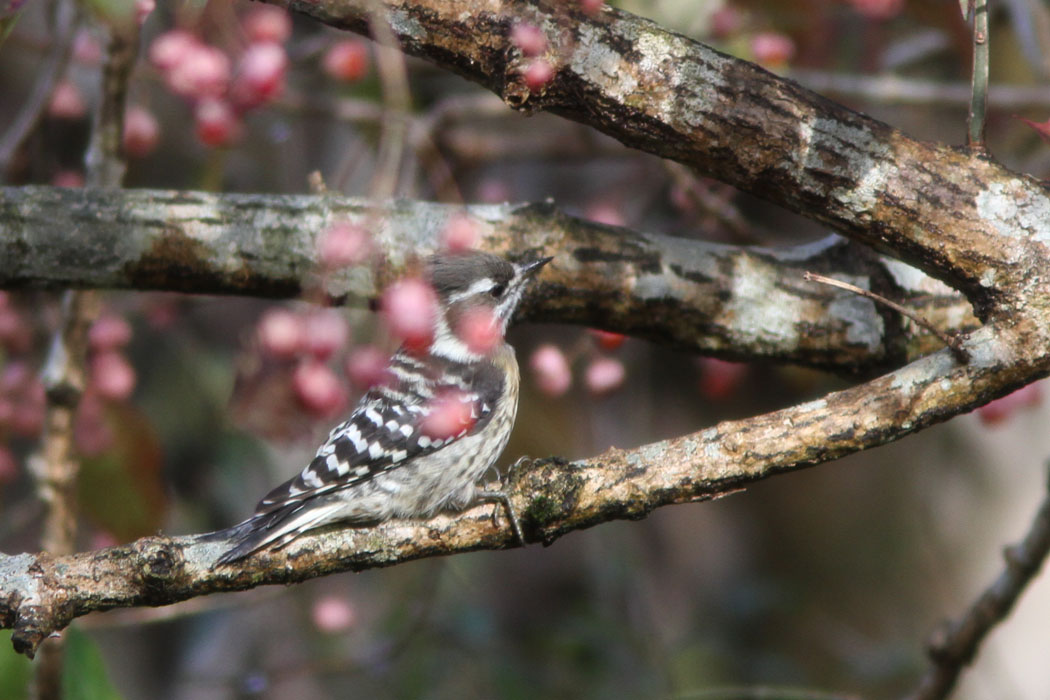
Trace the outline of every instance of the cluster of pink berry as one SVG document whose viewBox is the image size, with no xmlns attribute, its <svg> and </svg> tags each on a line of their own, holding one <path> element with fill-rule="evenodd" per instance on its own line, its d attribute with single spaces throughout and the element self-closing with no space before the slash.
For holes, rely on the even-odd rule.
<svg viewBox="0 0 1050 700">
<path fill-rule="evenodd" d="M 236 140 L 241 132 L 241 121 L 245 113 L 277 98 L 283 92 L 288 63 L 288 58 L 283 44 L 291 36 L 291 19 L 284 10 L 271 6 L 259 6 L 242 17 L 241 28 L 247 43 L 240 53 L 235 66 L 225 51 L 204 41 L 189 31 L 177 29 L 166 32 L 153 40 L 149 49 L 149 61 L 160 73 L 167 89 L 193 103 L 197 137 L 205 144 L 211 146 L 225 146 Z"/>
<path fill-rule="evenodd" d="M 32 345 L 33 335 L 30 325 L 16 307 L 8 294 L 0 291 L 0 346 L 3 350 L 5 362 L 0 377 L 0 463 L 0 484 L 8 483 L 16 478 L 19 472 L 18 463 L 8 444 L 9 438 L 38 438 L 42 430 L 45 419 L 45 391 L 36 372 L 32 368 L 26 356 Z"/>
</svg>

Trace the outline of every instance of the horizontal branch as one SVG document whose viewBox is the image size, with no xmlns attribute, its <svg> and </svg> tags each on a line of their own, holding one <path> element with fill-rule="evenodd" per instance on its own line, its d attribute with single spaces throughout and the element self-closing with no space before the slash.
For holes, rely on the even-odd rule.
<svg viewBox="0 0 1050 700">
<path fill-rule="evenodd" d="M 612 449 L 593 458 L 570 462 L 553 459 L 529 462 L 512 471 L 505 487 L 522 518 L 527 540 L 549 544 L 569 532 L 614 519 L 637 519 L 664 505 L 710 499 L 731 493 L 750 483 L 888 442 L 967 410 L 1014 385 L 1024 383 L 1046 368 L 1003 363 L 999 358 L 1010 356 L 1011 331 L 984 326 L 965 340 L 965 351 L 976 360 L 960 366 L 946 349 L 874 381 L 808 403 L 750 419 L 724 422 L 700 432 L 628 450 Z M 371 529 L 332 529 L 299 538 L 282 551 L 257 553 L 235 567 L 210 568 L 229 543 L 198 537 L 148 537 L 132 544 L 62 557 L 44 554 L 0 555 L 0 626 L 13 629 L 15 649 L 31 655 L 45 637 L 84 614 L 120 607 L 164 605 L 205 594 L 296 582 L 340 571 L 369 569 L 425 557 L 516 546 L 510 528 L 493 525 L 490 508 L 478 508 L 456 517 L 440 516 L 426 523 L 393 521 Z"/>
<path fill-rule="evenodd" d="M 515 255 L 537 250 L 556 257 L 523 313 L 533 321 L 578 323 L 612 330 L 686 349 L 738 359 L 772 359 L 849 372 L 873 373 L 941 347 L 937 339 L 864 299 L 802 281 L 806 270 L 836 276 L 904 303 L 944 330 L 968 329 L 977 325 L 964 299 L 947 287 L 896 261 L 883 259 L 836 236 L 817 243 L 781 250 L 727 246 L 617 228 L 564 216 L 551 205 L 484 205 L 465 209 L 479 225 L 486 248 Z M 436 249 L 443 226 L 464 207 L 415 202 L 371 206 L 363 201 L 326 196 L 217 194 L 144 190 L 87 190 L 29 187 L 0 189 L 0 288 L 109 288 L 284 297 L 298 297 L 316 280 L 316 240 L 334 220 L 353 220 L 371 228 L 387 264 L 383 278 L 399 276 L 410 256 Z M 376 274 L 362 266 L 326 280 L 327 292 L 334 300 L 357 304 L 376 295 Z"/>
<path fill-rule="evenodd" d="M 575 4 L 548 0 L 343 0 L 321 3 L 304 0 L 271 0 L 330 25 L 365 33 L 376 16 L 387 20 L 403 50 L 454 71 L 500 95 L 510 106 L 524 110 L 547 110 L 598 129 L 629 146 L 676 161 L 822 223 L 911 264 L 963 291 L 982 315 L 996 295 L 1019 292 L 1026 280 L 1015 264 L 1020 257 L 1045 256 L 1046 241 L 1050 241 L 1050 195 L 1037 179 L 1015 173 L 977 153 L 914 139 L 888 125 L 839 105 L 788 80 L 608 5 L 592 18 Z M 510 40 L 510 29 L 516 22 L 528 22 L 544 32 L 549 49 L 541 56 L 555 68 L 555 77 L 542 90 L 530 91 L 523 76 L 529 61 Z"/>
</svg>

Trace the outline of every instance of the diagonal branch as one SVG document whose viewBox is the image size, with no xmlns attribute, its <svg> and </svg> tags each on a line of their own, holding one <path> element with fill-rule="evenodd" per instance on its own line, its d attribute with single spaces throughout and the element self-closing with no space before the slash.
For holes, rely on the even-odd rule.
<svg viewBox="0 0 1050 700">
<path fill-rule="evenodd" d="M 988 361 L 1011 355 L 1009 343 L 1016 340 L 1010 330 L 984 327 L 965 339 L 966 350 L 976 361 L 958 366 L 947 349 L 863 385 L 829 395 L 820 400 L 749 419 L 724 422 L 700 432 L 628 450 L 612 449 L 596 457 L 572 462 L 550 459 L 528 463 L 511 473 L 507 490 L 522 518 L 528 541 L 550 543 L 570 532 L 615 519 L 640 519 L 659 506 L 721 497 L 755 481 L 830 460 L 893 440 L 965 411 L 1015 385 L 1026 382 L 1047 367 Z M 371 529 L 335 529 L 299 538 L 282 551 L 257 553 L 236 568 L 209 568 L 228 543 L 193 537 L 149 537 L 124 546 L 61 557 L 45 554 L 0 555 L 0 625 L 12 629 L 16 650 L 32 655 L 42 640 L 80 615 L 119 607 L 163 605 L 205 594 L 296 582 L 336 572 L 388 566 L 418 558 L 515 546 L 509 528 L 493 525 L 488 508 L 478 508 L 456 517 L 441 516 L 425 523 L 393 521 Z"/>
<path fill-rule="evenodd" d="M 489 249 L 519 254 L 534 249 L 556 257 L 542 287 L 524 312 L 530 320 L 587 324 L 722 357 L 773 359 L 853 373 L 873 374 L 941 347 L 936 338 L 867 301 L 802 281 L 805 270 L 836 275 L 906 304 L 944 330 L 971 329 L 977 325 L 963 297 L 915 270 L 838 238 L 782 250 L 725 246 L 615 228 L 564 216 L 550 205 L 469 206 Z M 389 265 L 385 277 L 398 276 L 409 252 L 435 249 L 443 226 L 461 207 L 407 201 L 376 207 L 359 200 L 311 196 L 214 194 L 141 190 L 103 191 L 41 188 L 0 189 L 0 288 L 65 286 L 296 297 L 314 282 L 316 239 L 333 220 L 348 218 L 368 226 L 381 222 L 374 235 Z M 354 269 L 327 281 L 330 296 L 353 303 L 376 296 L 376 277 L 367 269 Z"/>
<path fill-rule="evenodd" d="M 1046 186 L 1034 178 L 1017 174 L 977 153 L 914 139 L 883 123 L 839 105 L 748 62 L 733 58 L 634 15 L 607 6 L 595 17 L 586 16 L 575 4 L 546 0 L 342 0 L 320 4 L 306 0 L 274 0 L 329 25 L 366 33 L 370 9 L 379 3 L 403 49 L 456 72 L 500 95 L 510 106 L 525 110 L 546 110 L 589 125 L 635 148 L 677 161 L 820 222 L 909 263 L 963 291 L 975 303 L 980 317 L 1002 291 L 1002 282 L 1025 283 L 1013 262 L 1024 256 L 1045 255 L 1045 241 L 1050 240 L 1050 199 Z M 556 67 L 556 75 L 542 91 L 530 92 L 523 79 L 524 58 L 509 39 L 511 25 L 521 19 L 544 31 L 549 48 L 543 58 Z"/>
</svg>

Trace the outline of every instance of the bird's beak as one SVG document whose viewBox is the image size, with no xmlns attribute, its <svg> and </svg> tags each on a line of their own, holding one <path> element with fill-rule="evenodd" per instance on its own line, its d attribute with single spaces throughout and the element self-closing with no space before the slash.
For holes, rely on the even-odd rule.
<svg viewBox="0 0 1050 700">
<path fill-rule="evenodd" d="M 543 267 L 553 259 L 553 257 L 545 257 L 522 265 L 520 269 L 522 274 L 528 276 L 534 275 Z"/>
</svg>

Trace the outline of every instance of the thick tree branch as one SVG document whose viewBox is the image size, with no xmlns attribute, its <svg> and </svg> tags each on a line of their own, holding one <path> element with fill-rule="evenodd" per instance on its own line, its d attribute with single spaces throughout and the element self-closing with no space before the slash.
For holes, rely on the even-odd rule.
<svg viewBox="0 0 1050 700">
<path fill-rule="evenodd" d="M 772 359 L 856 373 L 883 370 L 941 347 L 938 340 L 871 302 L 803 281 L 805 271 L 836 275 L 906 304 L 946 331 L 976 326 L 965 299 L 915 270 L 837 238 L 784 250 L 724 246 L 614 228 L 565 216 L 549 205 L 469 206 L 490 250 L 520 254 L 535 249 L 556 257 L 524 315 L 534 321 L 584 323 L 722 357 Z M 330 197 L 278 195 L 263 196 L 156 191 L 95 191 L 40 187 L 0 190 L 0 287 L 90 287 L 290 297 L 299 296 L 314 280 L 316 239 L 336 218 L 381 223 L 375 237 L 389 263 L 382 276 L 398 276 L 410 251 L 419 253 L 436 248 L 443 225 L 462 207 L 402 202 L 377 208 L 361 201 Z M 353 303 L 376 296 L 376 279 L 362 267 L 327 281 L 330 296 Z"/>
<path fill-rule="evenodd" d="M 541 0 L 345 0 L 322 3 L 299 0 L 275 1 L 333 26 L 366 33 L 371 10 L 378 1 L 404 50 L 449 68 L 499 94 L 511 106 L 529 110 L 544 109 L 594 127 L 632 147 L 684 163 L 699 171 L 829 225 L 845 234 L 909 262 L 966 293 L 981 314 L 1008 281 L 1020 283 L 1015 263 L 1020 256 L 1042 255 L 1050 233 L 1050 199 L 1046 188 L 1034 178 L 1017 174 L 981 156 L 943 145 L 915 140 L 885 124 L 837 104 L 747 62 L 728 56 L 634 15 L 606 6 L 596 18 L 587 17 L 575 4 Z M 539 95 L 528 91 L 522 76 L 525 59 L 508 38 L 512 24 L 524 20 L 544 30 L 550 47 L 545 57 L 558 73 Z"/>
<path fill-rule="evenodd" d="M 741 421 L 728 421 L 696 433 L 630 450 L 612 449 L 593 458 L 568 463 L 554 459 L 527 463 L 512 472 L 506 488 L 522 518 L 528 541 L 550 543 L 571 531 L 615 519 L 639 519 L 662 505 L 710 499 L 737 491 L 749 483 L 885 443 L 962 412 L 1046 370 L 1044 366 L 1002 363 L 994 359 L 1011 355 L 1015 335 L 1012 329 L 983 327 L 964 342 L 973 362 L 959 366 L 946 349 L 876 380 L 809 403 Z M 496 528 L 490 517 L 492 507 L 482 507 L 456 517 L 441 516 L 425 523 L 394 521 L 372 529 L 335 529 L 299 538 L 282 551 L 258 553 L 235 568 L 209 568 L 228 543 L 197 537 L 150 537 L 125 546 L 61 557 L 46 554 L 0 555 L 0 625 L 14 629 L 13 640 L 17 650 L 31 654 L 47 635 L 86 613 L 119 607 L 168 604 L 204 594 L 295 582 L 340 571 L 381 567 L 424 557 L 515 546 L 509 527 Z"/>
</svg>

